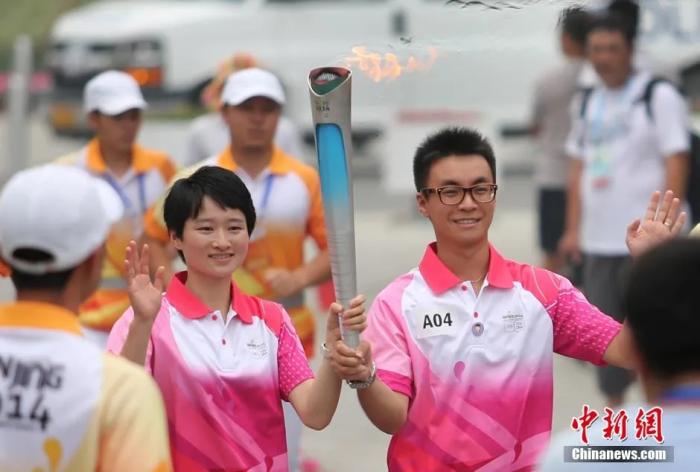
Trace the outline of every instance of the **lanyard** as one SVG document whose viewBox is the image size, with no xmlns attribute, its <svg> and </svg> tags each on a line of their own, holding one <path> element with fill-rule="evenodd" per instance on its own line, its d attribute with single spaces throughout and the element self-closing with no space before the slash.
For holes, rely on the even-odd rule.
<svg viewBox="0 0 700 472">
<path fill-rule="evenodd" d="M 275 176 L 272 172 L 266 176 L 265 182 L 265 186 L 263 190 L 263 194 L 260 206 L 257 210 L 258 217 L 262 220 L 263 215 L 266 211 L 268 205 L 271 192 L 272 188 L 273 181 Z"/>
<path fill-rule="evenodd" d="M 605 113 L 607 94 L 608 94 L 607 89 L 602 88 L 598 90 L 597 105 L 594 109 L 592 114 L 590 123 L 591 133 L 595 140 L 599 140 L 601 143 L 605 138 Z M 632 76 L 627 82 L 620 96 L 617 101 L 619 103 L 626 103 L 637 77 Z M 616 126 L 614 122 L 612 126 Z"/>
<path fill-rule="evenodd" d="M 108 173 L 104 173 L 103 177 L 112 188 L 116 191 L 123 203 L 126 210 L 132 210 L 132 203 L 119 183 Z M 145 213 L 148 209 L 145 196 L 145 174 L 139 172 L 136 176 L 138 186 L 139 198 L 140 201 L 141 213 Z"/>
</svg>

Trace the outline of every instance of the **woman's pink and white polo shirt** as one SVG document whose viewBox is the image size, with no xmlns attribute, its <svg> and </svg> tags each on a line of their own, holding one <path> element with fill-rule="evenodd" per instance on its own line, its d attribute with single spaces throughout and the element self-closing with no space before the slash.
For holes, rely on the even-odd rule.
<svg viewBox="0 0 700 472">
<path fill-rule="evenodd" d="M 183 271 L 174 277 L 168 287 L 151 333 L 145 366 L 155 379 L 163 394 L 167 413 L 174 470 L 193 472 L 215 470 L 288 471 L 284 421 L 281 400 L 287 400 L 290 393 L 296 386 L 313 376 L 300 342 L 287 314 L 280 305 L 244 294 L 232 283 L 232 305 L 226 317 L 204 305 L 185 285 L 187 274 Z M 113 327 L 108 342 L 108 351 L 119 354 L 124 344 L 133 315 L 130 308 Z"/>
</svg>

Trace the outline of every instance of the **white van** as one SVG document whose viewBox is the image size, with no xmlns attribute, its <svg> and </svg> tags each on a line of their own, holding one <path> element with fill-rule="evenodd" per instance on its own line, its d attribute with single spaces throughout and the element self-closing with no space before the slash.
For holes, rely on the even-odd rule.
<svg viewBox="0 0 700 472">
<path fill-rule="evenodd" d="M 528 120 L 531 91 L 536 78 L 559 59 L 555 31 L 558 14 L 570 2 L 515 0 L 478 2 L 435 0 L 164 0 L 100 1 L 60 16 L 51 33 L 48 61 L 54 84 L 49 117 L 55 131 L 71 132 L 85 128 L 80 106 L 82 87 L 91 76 L 110 67 L 130 71 L 142 85 L 149 102 L 155 110 L 197 104 L 200 91 L 214 73 L 217 63 L 236 52 L 250 52 L 280 76 L 289 93 L 287 113 L 301 128 L 309 130 L 311 124 L 306 79 L 308 71 L 316 66 L 342 63 L 354 46 L 363 46 L 369 51 L 395 54 L 399 62 L 406 66 L 411 57 L 430 68 L 376 83 L 354 68 L 353 103 L 353 132 L 358 138 L 375 136 L 396 122 L 425 123 L 461 122 L 487 128 L 491 133 L 518 134 Z M 692 95 L 700 98 L 700 3 L 695 0 L 644 0 L 641 47 L 650 55 L 684 68 L 687 88 Z"/>
</svg>

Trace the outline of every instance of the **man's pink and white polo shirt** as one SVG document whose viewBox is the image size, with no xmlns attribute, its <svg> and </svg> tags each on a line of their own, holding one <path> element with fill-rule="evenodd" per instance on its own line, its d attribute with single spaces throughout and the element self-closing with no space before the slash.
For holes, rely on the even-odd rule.
<svg viewBox="0 0 700 472">
<path fill-rule="evenodd" d="M 153 376 L 162 391 L 167 413 L 174 470 L 193 472 L 215 470 L 286 471 L 288 466 L 284 421 L 281 400 L 287 400 L 294 387 L 314 376 L 288 315 L 280 305 L 244 294 L 232 283 L 232 305 L 226 317 L 204 305 L 185 285 L 187 274 L 183 272 L 176 275 L 169 285 L 151 333 L 145 367 Z M 108 342 L 108 351 L 119 354 L 124 344 L 133 315 L 130 308 L 113 327 Z"/>
<path fill-rule="evenodd" d="M 608 345 L 620 330 L 621 325 L 594 307 L 564 278 L 544 270 L 505 259 L 491 246 L 488 274 L 478 298 L 470 283 L 461 281 L 438 259 L 435 242 L 427 248 L 419 267 L 395 280 L 378 295 L 368 314 L 369 326 L 362 336 L 372 344 L 379 378 L 391 388 L 409 397 L 408 422 L 393 436 L 388 453 L 388 468 L 393 472 L 452 470 L 514 471 L 530 470 L 548 443 L 552 420 L 553 352 L 599 364 Z"/>
</svg>

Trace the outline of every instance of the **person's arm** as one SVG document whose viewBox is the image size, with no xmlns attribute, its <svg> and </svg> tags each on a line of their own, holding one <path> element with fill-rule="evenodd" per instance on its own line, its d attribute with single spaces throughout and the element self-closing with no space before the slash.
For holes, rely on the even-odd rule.
<svg viewBox="0 0 700 472">
<path fill-rule="evenodd" d="M 293 271 L 280 268 L 269 269 L 266 273 L 266 281 L 276 294 L 282 297 L 290 296 L 298 293 L 306 288 L 327 280 L 331 274 L 330 261 L 327 246 L 327 239 L 325 221 L 322 202 L 319 176 L 310 169 L 305 173 L 300 174 L 304 180 L 309 192 L 310 206 L 306 227 L 306 234 L 312 237 L 319 249 L 319 253 L 310 261 Z"/>
<path fill-rule="evenodd" d="M 543 93 L 542 88 L 543 86 L 541 78 L 537 83 L 534 90 L 532 102 L 531 112 L 530 133 L 536 138 L 541 132 L 544 113 Z"/>
<path fill-rule="evenodd" d="M 581 259 L 579 236 L 580 232 L 581 207 L 580 184 L 583 171 L 583 160 L 576 158 L 570 161 L 568 182 L 567 187 L 567 200 L 566 211 L 565 230 L 559 244 L 559 250 L 565 256 L 571 258 L 578 263 Z"/>
<path fill-rule="evenodd" d="M 150 278 L 149 268 L 149 246 L 144 245 L 140 254 L 136 244 L 133 240 L 127 248 L 126 268 L 130 303 L 133 310 L 133 319 L 130 324 L 126 340 L 120 352 L 121 356 L 139 365 L 144 365 L 146 357 L 152 327 L 161 308 L 162 294 L 164 285 L 163 274 L 164 270 L 161 266 L 156 272 L 153 283 Z"/>
<path fill-rule="evenodd" d="M 407 420 L 409 412 L 409 401 L 414 392 L 412 364 L 400 308 L 401 293 L 395 291 L 395 287 L 389 286 L 386 290 L 379 294 L 369 311 L 367 330 L 363 333 L 362 354 L 371 365 L 372 358 L 376 364 L 376 380 L 367 388 L 358 390 L 358 399 L 369 420 L 379 429 L 388 434 L 394 434 L 403 427 Z M 338 345 L 337 350 L 343 355 L 346 347 Z"/>
<path fill-rule="evenodd" d="M 633 347 L 632 336 L 628 324 L 625 322 L 618 333 L 608 345 L 603 356 L 603 360 L 606 364 L 628 369 L 632 369 L 636 367 L 636 352 Z"/>
<path fill-rule="evenodd" d="M 665 166 L 666 176 L 665 181 L 666 189 L 673 191 L 676 197 L 683 200 L 686 194 L 689 169 L 689 156 L 687 152 L 681 152 L 670 155 L 665 158 Z"/>
<path fill-rule="evenodd" d="M 689 151 L 691 146 L 690 135 L 691 124 L 686 102 L 679 92 L 670 84 L 662 82 L 655 85 L 651 98 L 651 110 L 653 117 L 652 121 L 656 140 L 659 150 L 664 159 L 666 189 L 672 190 L 677 197 L 683 200 L 686 194 L 686 189 L 689 170 Z"/>
<path fill-rule="evenodd" d="M 370 420 L 378 429 L 388 434 L 394 434 L 404 425 L 407 419 L 409 398 L 405 395 L 394 391 L 380 379 L 376 379 L 371 386 L 363 390 L 358 390 L 358 399 L 363 409 Z"/>
<path fill-rule="evenodd" d="M 369 387 L 357 391 L 360 404 L 371 422 L 379 429 L 388 434 L 395 434 L 405 423 L 407 418 L 409 397 L 404 394 L 392 390 L 382 379 L 377 376 Z M 354 367 L 358 365 L 363 365 L 368 369 L 348 380 L 354 380 L 365 381 L 370 376 L 373 363 L 370 344 L 363 340 L 358 350 L 360 357 L 353 357 L 354 351 L 342 343 L 336 345 L 333 360 L 334 365 L 338 364 L 344 367 Z"/>
<path fill-rule="evenodd" d="M 300 267 L 292 271 L 279 268 L 272 268 L 266 271 L 266 280 L 269 285 L 276 294 L 282 297 L 286 297 L 297 294 L 308 287 L 316 285 L 326 280 L 330 277 L 330 263 L 328 250 L 322 250 L 313 259 Z"/>
<path fill-rule="evenodd" d="M 369 366 L 362 360 L 360 351 L 350 351 L 350 359 L 342 359 L 337 354 L 334 359 L 342 363 L 342 367 L 332 365 L 332 361 L 325 356 L 314 378 L 307 379 L 292 388 L 288 395 L 290 401 L 302 422 L 308 427 L 317 430 L 321 430 L 329 424 L 336 410 L 342 385 L 341 380 L 369 376 Z M 331 316 L 327 317 L 326 340 L 326 345 L 342 345 L 338 323 L 338 315 L 342 312 L 343 323 L 346 328 L 360 332 L 366 327 L 366 318 L 364 306 L 364 297 L 358 295 L 350 303 L 349 309 L 344 311 L 340 304 L 334 303 L 331 307 Z M 298 358 L 304 354 L 299 341 L 296 337 L 297 350 L 289 355 L 286 360 L 281 359 L 279 370 L 289 369 L 289 359 Z"/>
</svg>

